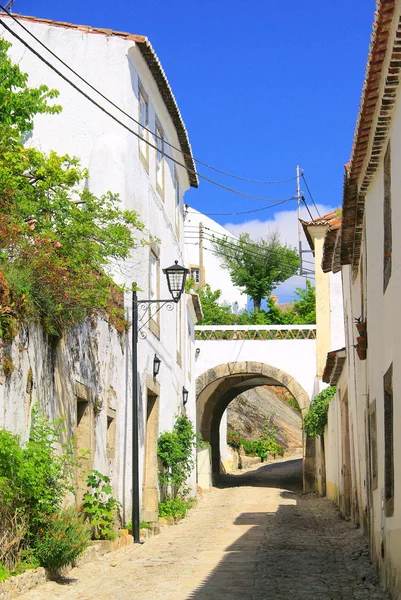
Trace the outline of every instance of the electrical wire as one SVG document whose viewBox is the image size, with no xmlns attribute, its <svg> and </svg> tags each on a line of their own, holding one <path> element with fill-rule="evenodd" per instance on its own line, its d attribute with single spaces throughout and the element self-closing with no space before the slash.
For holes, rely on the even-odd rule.
<svg viewBox="0 0 401 600">
<path fill-rule="evenodd" d="M 257 248 L 255 248 L 255 243 L 243 241 L 238 238 L 233 238 L 226 235 L 221 232 L 218 232 L 206 226 L 203 226 L 202 230 L 202 234 L 206 239 L 211 238 L 213 239 L 208 241 L 222 240 L 233 247 L 237 247 L 237 246 L 240 241 L 241 247 L 248 246 L 252 248 L 252 252 L 253 251 L 259 252 Z M 195 235 L 196 239 L 200 238 L 198 233 L 197 237 L 195 234 L 198 232 L 200 233 L 199 228 L 195 226 L 188 226 L 196 229 L 193 231 L 187 231 L 189 235 Z M 265 256 L 267 254 L 261 250 L 261 255 Z M 216 235 L 221 236 L 220 238 L 216 238 Z M 208 232 L 208 231 L 212 233 L 212 237 Z M 230 235 L 234 235 L 232 234 L 227 230 Z M 272 250 L 267 252 L 272 252 Z"/>
<path fill-rule="evenodd" d="M 204 248 L 205 250 L 214 252 L 217 256 L 218 255 L 226 256 L 227 251 L 238 252 L 240 249 L 242 253 L 248 256 L 252 256 L 256 258 L 260 258 L 268 260 L 270 255 L 274 254 L 274 249 L 270 249 L 265 252 L 259 251 L 256 249 L 249 250 L 248 248 L 243 248 L 242 245 L 239 249 L 237 244 L 230 243 L 223 239 L 217 241 L 215 237 L 209 238 L 205 236 L 204 239 L 207 241 L 215 242 L 221 245 L 224 250 L 225 248 L 226 253 L 219 252 L 217 249 Z M 289 267 L 292 265 L 288 262 L 284 261 L 279 261 L 278 265 L 284 265 Z M 189 238 L 192 239 L 198 239 L 196 238 Z"/>
<path fill-rule="evenodd" d="M 301 199 L 308 212 L 311 219 L 313 221 L 314 219 L 311 213 L 311 211 L 310 211 L 305 199 L 303 195 L 301 198 Z"/>
<path fill-rule="evenodd" d="M 228 216 L 248 214 L 258 212 L 264 211 L 275 207 L 290 201 L 296 200 L 296 197 L 292 197 L 287 199 L 286 199 L 262 208 L 245 211 L 226 213 L 201 213 L 207 216 Z M 195 211 L 187 210 L 187 214 L 196 214 Z M 253 197 L 253 199 L 259 199 L 254 197 Z M 247 196 L 250 197 L 252 196 Z"/>
<path fill-rule="evenodd" d="M 86 85 L 125 116 L 137 124 L 143 129 L 147 131 L 157 139 L 163 141 L 163 143 L 180 153 L 185 157 L 187 156 L 182 149 L 177 147 L 169 142 L 164 138 L 151 131 L 147 126 L 143 126 L 139 121 L 116 104 L 96 88 L 64 61 L 38 38 L 11 13 L 4 6 L 0 5 L 0 8 L 41 46 L 51 55 L 55 58 L 65 67 L 69 70 Z M 246 182 L 266 185 L 279 184 L 295 180 L 297 176 L 289 178 L 272 181 L 266 181 L 246 178 L 226 172 L 198 159 L 192 157 L 193 161 L 209 169 L 229 177 Z"/>
<path fill-rule="evenodd" d="M 174 163 L 182 167 L 188 172 L 193 174 L 202 179 L 207 181 L 220 188 L 240 196 L 260 201 L 271 202 L 272 200 L 267 198 L 251 195 L 229 187 L 222 184 L 206 176 L 201 174 L 169 155 L 158 147 L 142 137 L 108 111 L 81 89 L 50 63 L 9 27 L 1 19 L 1 24 L 7 31 L 41 60 L 45 64 L 94 105 L 120 125 L 129 132 L 145 143 L 150 147 L 154 149 L 160 154 L 166 157 Z M 237 214 L 247 214 L 244 212 Z M 255 209 L 256 212 L 261 209 Z M 285 201 L 281 201 L 280 204 Z"/>
<path fill-rule="evenodd" d="M 304 181 L 308 192 L 314 206 L 317 213 L 319 217 L 321 216 L 319 211 L 316 205 L 314 200 L 307 182 L 305 177 L 304 173 L 302 173 L 302 177 Z"/>
</svg>

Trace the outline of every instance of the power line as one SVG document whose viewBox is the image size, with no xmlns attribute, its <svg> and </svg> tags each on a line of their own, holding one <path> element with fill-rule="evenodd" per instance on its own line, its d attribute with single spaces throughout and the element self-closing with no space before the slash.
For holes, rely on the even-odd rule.
<svg viewBox="0 0 401 600">
<path fill-rule="evenodd" d="M 307 182 L 305 177 L 304 173 L 302 173 L 302 177 L 304 181 L 308 192 L 314 206 L 317 213 L 319 217 L 321 216 L 319 210 L 318 210 L 314 200 Z"/>
<path fill-rule="evenodd" d="M 222 252 L 219 252 L 212 249 L 207 248 L 203 248 L 203 250 L 205 250 L 209 252 L 211 252 L 216 255 L 219 256 L 225 257 L 227 255 Z M 289 263 L 281 262 L 279 262 L 278 265 L 282 267 L 282 271 L 285 275 L 286 271 L 285 270 L 286 266 L 288 268 L 290 267 Z M 252 254 L 245 250 L 244 253 L 245 254 L 251 255 Z"/>
<path fill-rule="evenodd" d="M 294 196 L 285 200 L 283 200 L 271 205 L 257 209 L 245 211 L 226 213 L 201 213 L 207 216 L 228 216 L 248 214 L 258 212 L 264 211 L 296 199 Z M 187 214 L 188 213 L 196 214 L 195 211 L 187 210 Z M 257 199 L 256 197 L 252 199 Z"/>
<path fill-rule="evenodd" d="M 247 246 L 251 247 L 253 252 L 258 252 L 261 256 L 265 256 L 271 254 L 275 249 L 271 249 L 264 252 L 255 247 L 255 243 L 243 241 L 238 238 L 232 238 L 223 233 L 219 232 L 208 227 L 204 226 L 202 230 L 203 232 L 203 237 L 209 241 L 218 241 L 220 240 L 233 248 L 237 249 L 240 247 Z M 199 234 L 197 237 L 195 234 L 199 231 L 198 226 L 188 226 L 196 229 L 197 230 L 188 232 L 187 237 L 195 235 L 195 239 L 199 239 Z M 216 238 L 215 234 L 222 237 Z M 209 230 L 212 234 L 211 236 L 208 232 Z"/>
<path fill-rule="evenodd" d="M 166 157 L 176 164 L 184 168 L 187 172 L 192 173 L 201 178 L 225 190 L 238 195 L 256 200 L 270 202 L 271 200 L 267 198 L 252 195 L 244 193 L 224 185 L 203 175 L 200 174 L 174 158 L 147 140 L 143 138 L 124 123 L 117 118 L 108 111 L 81 89 L 50 63 L 9 27 L 1 20 L 2 25 L 7 31 L 41 60 L 45 64 L 94 105 L 120 125 L 145 143 L 150 147 L 154 149 L 160 154 Z M 236 213 L 240 215 L 245 213 Z"/>
<path fill-rule="evenodd" d="M 301 198 L 301 199 L 308 212 L 311 219 L 311 220 L 315 220 L 314 219 L 311 213 L 304 197 L 303 195 Z"/>
<path fill-rule="evenodd" d="M 240 251 L 244 254 L 258 258 L 264 259 L 268 260 L 271 255 L 274 254 L 274 249 L 269 249 L 265 252 L 253 248 L 250 250 L 247 248 L 240 247 L 236 244 L 231 243 L 225 239 L 216 240 L 213 235 L 212 238 L 203 236 L 207 241 L 215 242 L 221 245 L 222 248 L 226 250 L 226 253 L 221 252 L 217 249 L 204 248 L 204 250 L 210 251 L 217 255 L 226 256 L 228 251 L 236 252 Z M 278 265 L 284 265 L 289 267 L 292 265 L 287 261 L 282 261 L 278 261 Z M 199 237 L 192 237 L 186 239 L 199 239 Z"/>
<path fill-rule="evenodd" d="M 16 18 L 8 11 L 9 5 L 5 7 L 0 4 L 0 8 L 10 17 L 27 33 L 41 46 L 69 70 L 86 85 L 125 116 L 137 124 L 143 129 L 147 131 L 157 139 L 163 141 L 163 143 L 185 156 L 185 153 L 179 148 L 169 142 L 164 138 L 151 131 L 147 126 L 143 126 L 139 121 L 116 104 L 91 84 L 64 61 L 38 38 Z M 226 172 L 198 159 L 192 157 L 195 162 L 211 170 L 232 178 L 250 183 L 269 185 L 289 182 L 295 179 L 294 177 L 272 181 L 266 181 L 246 178 Z M 191 170 L 187 168 L 188 171 L 192 172 Z M 194 173 L 201 176 L 194 171 Z M 28 45 L 27 47 L 32 50 Z"/>
</svg>

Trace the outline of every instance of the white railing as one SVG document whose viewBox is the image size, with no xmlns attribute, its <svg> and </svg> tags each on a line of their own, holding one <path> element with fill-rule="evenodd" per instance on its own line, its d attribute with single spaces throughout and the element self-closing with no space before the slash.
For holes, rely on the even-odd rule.
<svg viewBox="0 0 401 600">
<path fill-rule="evenodd" d="M 255 341 L 282 340 L 308 340 L 316 338 L 316 325 L 206 325 L 195 327 L 195 338 L 199 341 L 217 341 L 221 340 L 228 341 L 244 340 Z"/>
</svg>

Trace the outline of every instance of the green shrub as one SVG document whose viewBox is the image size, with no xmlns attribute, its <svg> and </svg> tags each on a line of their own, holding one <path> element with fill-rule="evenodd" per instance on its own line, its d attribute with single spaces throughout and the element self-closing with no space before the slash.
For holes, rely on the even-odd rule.
<svg viewBox="0 0 401 600">
<path fill-rule="evenodd" d="M 167 496 L 164 501 L 159 503 L 159 516 L 164 518 L 171 517 L 175 518 L 180 517 L 185 517 L 188 511 L 194 504 L 195 500 L 191 498 L 189 499 L 182 497 L 178 496 L 174 497 L 170 496 Z"/>
<path fill-rule="evenodd" d="M 193 452 L 197 445 L 197 437 L 193 429 L 193 425 L 189 418 L 185 415 L 176 417 L 174 426 L 172 432 L 164 432 L 159 436 L 158 443 L 158 455 L 162 462 L 163 469 L 159 471 L 159 481 L 164 493 L 170 488 L 170 493 L 173 498 L 179 494 L 184 497 L 187 492 L 184 486 L 194 466 Z"/>
<path fill-rule="evenodd" d="M 56 446 L 62 432 L 60 421 L 51 424 L 35 407 L 32 412 L 32 423 L 29 440 L 23 445 L 18 437 L 5 430 L 0 430 L 0 536 L 3 541 L 0 551 L 0 560 L 11 572 L 21 560 L 21 551 L 29 547 L 32 540 L 50 517 L 59 511 L 67 492 L 74 490 L 75 466 L 80 462 L 76 457 L 76 449 L 74 440 L 62 445 L 62 453 L 57 452 Z"/>
<path fill-rule="evenodd" d="M 116 537 L 116 518 L 121 505 L 112 495 L 112 488 L 110 484 L 110 478 L 102 474 L 96 470 L 93 469 L 87 480 L 87 486 L 93 491 L 85 493 L 83 501 L 83 511 L 91 526 L 93 539 L 98 540 L 114 540 Z"/>
<path fill-rule="evenodd" d="M 331 386 L 326 388 L 316 395 L 311 404 L 304 418 L 304 429 L 308 437 L 314 437 L 317 435 L 323 435 L 325 426 L 327 423 L 327 415 L 329 404 L 336 392 L 336 386 Z"/>
<path fill-rule="evenodd" d="M 227 434 L 227 444 L 233 449 L 238 451 L 240 449 L 241 445 L 241 437 L 239 433 L 228 429 Z"/>
<path fill-rule="evenodd" d="M 6 569 L 2 563 L 0 563 L 0 583 L 6 580 L 10 575 L 9 571 Z"/>
<path fill-rule="evenodd" d="M 85 522 L 83 517 L 75 508 L 68 508 L 57 514 L 48 515 L 46 521 L 36 534 L 33 540 L 32 545 L 33 552 L 42 566 L 51 570 L 57 571 L 68 565 L 74 560 L 80 556 L 89 544 L 90 536 L 90 528 L 89 524 Z"/>
</svg>

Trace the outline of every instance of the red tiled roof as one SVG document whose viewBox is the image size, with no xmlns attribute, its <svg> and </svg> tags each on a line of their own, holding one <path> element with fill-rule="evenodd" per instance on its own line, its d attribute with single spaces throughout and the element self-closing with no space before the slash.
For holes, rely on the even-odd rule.
<svg viewBox="0 0 401 600">
<path fill-rule="evenodd" d="M 346 359 L 346 348 L 342 348 L 328 353 L 325 367 L 322 378 L 324 382 L 334 386 L 337 385 L 338 381 L 343 369 Z"/>
<path fill-rule="evenodd" d="M 341 210 L 339 209 L 310 221 L 305 221 L 301 219 L 300 221 L 302 225 L 305 235 L 312 250 L 314 250 L 314 244 L 311 236 L 308 229 L 310 227 L 326 226 L 330 231 L 338 230 L 341 226 Z"/>
<path fill-rule="evenodd" d="M 148 38 L 144 36 L 102 28 L 95 28 L 90 26 L 73 24 L 66 22 L 61 22 L 29 16 L 13 14 L 13 16 L 19 20 L 81 31 L 88 34 L 97 34 L 116 37 L 133 42 L 137 45 L 156 83 L 176 130 L 189 178 L 192 187 L 198 187 L 199 182 L 196 172 L 195 164 L 187 132 L 176 101 L 162 66 Z M 11 18 L 4 13 L 0 13 L 0 17 L 8 19 Z"/>
<path fill-rule="evenodd" d="M 343 216 L 341 250 L 341 263 L 358 265 L 361 245 L 366 192 L 381 160 L 386 144 L 398 87 L 400 81 L 401 61 L 401 17 L 395 15 L 396 0 L 378 0 L 372 36 L 360 106 L 355 132 L 350 162 L 345 175 L 343 199 Z M 394 19 L 397 19 L 394 37 L 390 40 L 390 33 Z"/>
</svg>

